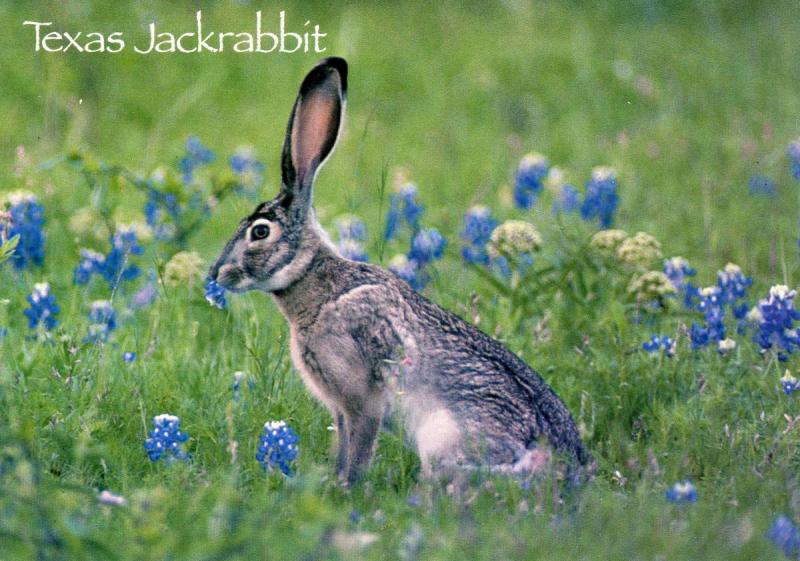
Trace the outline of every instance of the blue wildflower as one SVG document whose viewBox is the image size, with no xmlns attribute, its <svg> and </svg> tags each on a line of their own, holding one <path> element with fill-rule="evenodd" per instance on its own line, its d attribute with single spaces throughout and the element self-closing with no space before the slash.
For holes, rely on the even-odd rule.
<svg viewBox="0 0 800 561">
<path fill-rule="evenodd" d="M 425 208 L 417 201 L 417 187 L 412 183 L 405 183 L 398 192 L 391 197 L 389 210 L 387 214 L 386 226 L 383 238 L 387 241 L 394 239 L 400 226 L 404 222 L 410 227 L 412 232 L 418 231 L 419 227 L 419 220 Z"/>
<path fill-rule="evenodd" d="M 407 282 L 410 286 L 416 290 L 422 290 L 430 279 L 426 272 L 420 268 L 418 263 L 412 259 L 409 259 L 406 255 L 400 254 L 392 258 L 387 266 L 389 270 L 403 280 Z"/>
<path fill-rule="evenodd" d="M 766 537 L 782 550 L 785 556 L 796 558 L 800 552 L 800 533 L 791 520 L 784 515 L 780 515 L 774 521 L 767 533 Z"/>
<path fill-rule="evenodd" d="M 519 208 L 528 209 L 534 205 L 539 195 L 543 188 L 543 181 L 548 173 L 548 163 L 545 157 L 537 153 L 530 153 L 522 158 L 515 174 L 514 201 Z"/>
<path fill-rule="evenodd" d="M 725 315 L 724 303 L 722 289 L 718 286 L 713 286 L 700 289 L 700 300 L 697 308 L 704 314 L 705 323 L 705 327 L 708 332 L 709 340 L 718 341 L 725 339 L 726 335 L 726 330 L 724 321 Z"/>
<path fill-rule="evenodd" d="M 800 181 L 800 137 L 790 143 L 787 150 L 787 154 L 790 160 L 790 167 L 792 175 L 796 180 Z"/>
<path fill-rule="evenodd" d="M 690 481 L 687 480 L 676 483 L 666 491 L 666 499 L 676 504 L 689 503 L 693 503 L 698 500 L 698 496 L 696 488 Z"/>
<path fill-rule="evenodd" d="M 234 401 L 239 401 L 241 397 L 241 382 L 245 377 L 245 373 L 241 371 L 238 371 L 233 374 L 234 381 L 231 387 L 233 393 L 233 397 Z"/>
<path fill-rule="evenodd" d="M 250 147 L 237 149 L 229 159 L 229 165 L 234 174 L 236 174 L 239 184 L 237 191 L 253 195 L 257 195 L 257 191 L 263 181 L 263 176 L 265 169 L 265 164 L 255 158 L 254 152 Z"/>
<path fill-rule="evenodd" d="M 265 423 L 260 439 L 260 444 L 256 456 L 257 461 L 261 464 L 264 469 L 272 469 L 277 468 L 288 477 L 292 475 L 292 464 L 297 457 L 299 450 L 297 445 L 299 438 L 291 428 L 283 421 L 272 421 Z"/>
<path fill-rule="evenodd" d="M 689 333 L 692 349 L 696 350 L 708 345 L 710 341 L 710 337 L 708 329 L 696 323 L 693 323 L 690 329 Z"/>
<path fill-rule="evenodd" d="M 141 273 L 137 265 L 128 263 L 130 256 L 143 253 L 143 249 L 138 245 L 136 231 L 131 227 L 118 226 L 116 231 L 110 238 L 111 249 L 107 255 L 103 256 L 95 251 L 81 249 L 81 260 L 74 272 L 74 282 L 79 285 L 88 283 L 94 273 L 102 276 L 112 288 L 123 282 L 133 280 Z"/>
<path fill-rule="evenodd" d="M 619 200 L 617 193 L 617 182 L 615 169 L 608 167 L 597 167 L 592 170 L 592 177 L 586 184 L 585 196 L 580 211 L 582 218 L 587 221 L 598 219 L 602 228 L 606 229 L 612 227 Z"/>
<path fill-rule="evenodd" d="M 750 177 L 748 185 L 750 194 L 769 197 L 775 197 L 777 193 L 777 187 L 774 181 L 770 178 L 761 174 L 754 174 Z"/>
<path fill-rule="evenodd" d="M 337 247 L 341 256 L 352 261 L 365 262 L 369 262 L 369 257 L 362 243 L 354 239 L 344 238 L 338 242 Z"/>
<path fill-rule="evenodd" d="M 481 265 L 489 265 L 489 257 L 485 246 L 489 242 L 492 231 L 497 227 L 497 221 L 492 218 L 490 208 L 483 206 L 474 206 L 468 210 L 464 217 L 464 226 L 460 236 L 462 240 L 462 258 L 468 263 L 473 263 Z"/>
<path fill-rule="evenodd" d="M 207 276 L 205 288 L 205 297 L 209 304 L 223 310 L 226 306 L 227 302 L 225 297 L 226 289 L 210 277 Z"/>
<path fill-rule="evenodd" d="M 577 210 L 581 207 L 580 195 L 577 189 L 572 185 L 568 184 L 564 184 L 559 187 L 558 199 L 554 205 L 554 210 L 557 212 L 562 212 L 569 213 Z"/>
<path fill-rule="evenodd" d="M 123 361 L 127 363 L 131 363 L 135 361 L 137 357 L 137 353 L 133 351 L 128 351 L 123 354 Z"/>
<path fill-rule="evenodd" d="M 84 341 L 90 342 L 107 341 L 110 332 L 117 328 L 116 319 L 116 314 L 110 301 L 106 300 L 97 300 L 92 303 L 89 315 L 90 324 L 89 328 L 89 332 Z"/>
<path fill-rule="evenodd" d="M 696 275 L 696 270 L 690 267 L 688 261 L 680 256 L 664 260 L 663 271 L 678 294 L 683 296 L 683 303 L 686 308 L 693 309 L 699 296 L 699 289 L 686 279 Z"/>
<path fill-rule="evenodd" d="M 213 152 L 202 144 L 197 136 L 190 136 L 186 142 L 186 155 L 179 161 L 179 168 L 182 174 L 182 180 L 186 185 L 192 182 L 195 169 L 200 166 L 205 165 L 214 160 L 215 156 Z"/>
<path fill-rule="evenodd" d="M 734 264 L 728 262 L 723 271 L 718 271 L 717 276 L 717 285 L 720 290 L 719 296 L 723 304 L 729 306 L 737 319 L 743 319 L 748 310 L 748 306 L 744 300 L 747 295 L 747 290 L 752 283 L 752 279 L 743 275 L 741 268 Z"/>
<path fill-rule="evenodd" d="M 426 228 L 418 231 L 411 240 L 411 248 L 408 257 L 418 263 L 420 267 L 424 266 L 432 261 L 441 258 L 446 244 L 446 240 L 436 228 Z"/>
<path fill-rule="evenodd" d="M 775 348 L 778 350 L 778 358 L 783 361 L 787 359 L 787 353 L 790 354 L 800 347 L 800 330 L 794 326 L 794 322 L 800 318 L 800 313 L 794 308 L 794 299 L 797 293 L 784 285 L 776 285 L 771 288 L 768 298 L 760 300 L 752 316 L 756 323 L 755 341 L 764 350 Z"/>
<path fill-rule="evenodd" d="M 131 255 L 139 255 L 143 253 L 143 249 L 138 245 L 137 234 L 133 228 L 122 226 L 118 226 L 116 232 L 111 238 L 111 251 L 106 255 L 102 273 L 102 275 L 109 284 L 113 286 L 122 281 L 128 281 L 137 277 L 140 273 L 139 267 L 133 264 L 127 265 L 128 260 Z"/>
<path fill-rule="evenodd" d="M 83 285 L 88 283 L 93 274 L 101 274 L 105 260 L 105 256 L 95 251 L 83 248 L 80 251 L 81 258 L 77 267 L 75 268 L 73 276 L 73 282 L 78 285 Z"/>
<path fill-rule="evenodd" d="M 369 262 L 369 257 L 363 245 L 363 241 L 367 239 L 367 233 L 366 226 L 362 220 L 356 217 L 346 216 L 338 219 L 335 224 L 338 234 L 338 248 L 341 255 L 346 258 L 354 261 L 365 262 Z"/>
<path fill-rule="evenodd" d="M 673 357 L 675 353 L 675 348 L 676 344 L 675 340 L 667 336 L 660 336 L 654 333 L 649 340 L 642 344 L 642 348 L 649 353 L 655 353 L 663 350 L 664 354 L 669 358 Z"/>
<path fill-rule="evenodd" d="M 166 453 L 166 459 L 170 461 L 175 460 L 187 460 L 190 456 L 182 449 L 182 444 L 188 440 L 188 434 L 180 430 L 180 419 L 176 416 L 168 414 L 162 414 L 153 418 L 154 428 L 149 432 L 149 436 L 145 441 L 144 446 L 151 461 L 155 462 L 162 458 Z"/>
<path fill-rule="evenodd" d="M 340 240 L 345 239 L 360 241 L 364 242 L 367 238 L 367 231 L 365 223 L 360 218 L 353 216 L 343 216 L 336 220 L 335 225 Z"/>
<path fill-rule="evenodd" d="M 31 263 L 38 266 L 43 266 L 45 248 L 44 219 L 44 209 L 33 194 L 25 192 L 14 192 L 7 197 L 8 212 L 6 221 L 0 221 L 0 239 L 10 239 L 19 234 L 19 240 L 10 262 L 19 270 L 26 268 Z"/>
<path fill-rule="evenodd" d="M 58 323 L 56 317 L 60 310 L 59 306 L 55 303 L 55 297 L 51 294 L 49 283 L 44 282 L 35 284 L 33 292 L 26 298 L 30 307 L 24 310 L 24 313 L 28 319 L 29 329 L 35 329 L 41 325 L 48 331 L 55 327 Z"/>
<path fill-rule="evenodd" d="M 663 271 L 675 289 L 679 292 L 686 288 L 686 277 L 691 277 L 696 275 L 696 270 L 690 267 L 688 261 L 681 257 L 675 257 L 664 260 L 664 264 Z"/>
<path fill-rule="evenodd" d="M 786 395 L 791 395 L 796 391 L 800 390 L 800 383 L 796 378 L 792 376 L 789 370 L 786 370 L 784 376 L 780 380 L 782 389 Z"/>
</svg>

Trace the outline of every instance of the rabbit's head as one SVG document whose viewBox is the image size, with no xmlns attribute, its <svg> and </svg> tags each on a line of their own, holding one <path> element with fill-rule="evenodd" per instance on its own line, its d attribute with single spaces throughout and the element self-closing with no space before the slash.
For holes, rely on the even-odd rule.
<svg viewBox="0 0 800 561">
<path fill-rule="evenodd" d="M 347 64 L 344 59 L 333 57 L 321 60 L 303 80 L 289 120 L 282 155 L 282 189 L 273 200 L 260 204 L 251 215 L 243 220 L 209 272 L 210 276 L 226 289 L 236 292 L 257 289 L 271 292 L 284 289 L 301 276 L 313 258 L 320 239 L 324 240 L 328 237 L 320 231 L 311 207 L 313 182 L 318 171 L 334 148 L 342 122 L 346 96 Z"/>
</svg>

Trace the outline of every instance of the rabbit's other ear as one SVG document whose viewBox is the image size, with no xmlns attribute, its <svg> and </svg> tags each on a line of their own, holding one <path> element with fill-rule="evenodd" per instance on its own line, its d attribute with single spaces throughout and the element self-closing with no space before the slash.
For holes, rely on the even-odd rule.
<svg viewBox="0 0 800 561">
<path fill-rule="evenodd" d="M 299 202 L 304 206 L 310 205 L 312 185 L 316 174 L 334 148 L 343 118 L 347 83 L 347 63 L 343 58 L 332 57 L 321 60 L 308 74 L 302 83 L 290 117 L 283 148 L 282 159 L 282 175 L 285 207 Z"/>
</svg>

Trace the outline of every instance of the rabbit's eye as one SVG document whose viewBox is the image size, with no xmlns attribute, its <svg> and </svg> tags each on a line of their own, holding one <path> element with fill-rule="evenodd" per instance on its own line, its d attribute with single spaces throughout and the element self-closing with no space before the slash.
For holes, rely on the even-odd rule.
<svg viewBox="0 0 800 561">
<path fill-rule="evenodd" d="M 252 227 L 250 234 L 252 240 L 261 240 L 266 238 L 269 236 L 270 230 L 268 226 L 264 224 L 257 224 Z"/>
</svg>

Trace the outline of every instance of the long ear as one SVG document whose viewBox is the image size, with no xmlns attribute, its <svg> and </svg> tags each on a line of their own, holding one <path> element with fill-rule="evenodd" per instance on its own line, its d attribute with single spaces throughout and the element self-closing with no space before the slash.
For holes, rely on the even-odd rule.
<svg viewBox="0 0 800 561">
<path fill-rule="evenodd" d="M 308 74 L 302 83 L 289 120 L 282 155 L 282 175 L 285 206 L 300 203 L 304 206 L 310 205 L 312 185 L 316 174 L 334 148 L 343 118 L 347 85 L 347 63 L 343 58 L 332 57 L 321 60 Z"/>
</svg>

